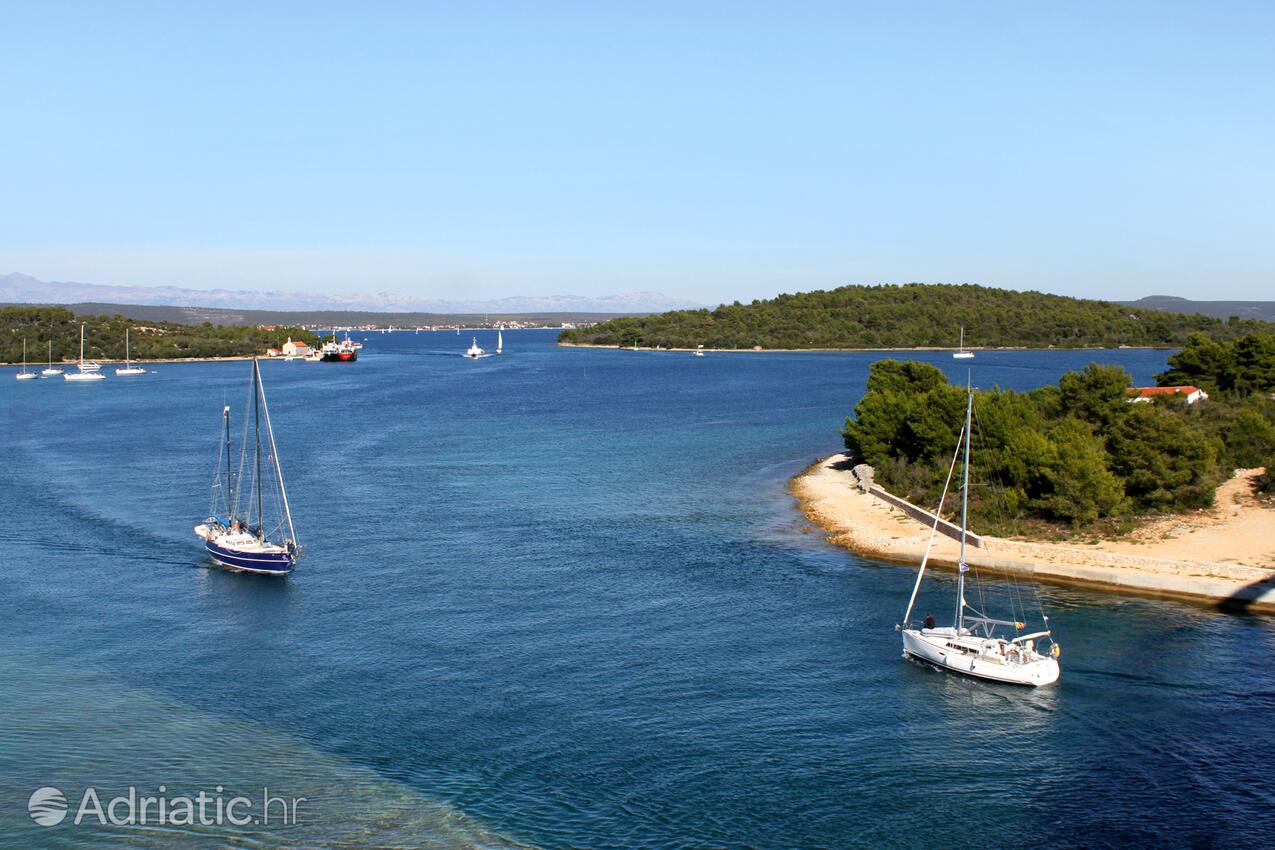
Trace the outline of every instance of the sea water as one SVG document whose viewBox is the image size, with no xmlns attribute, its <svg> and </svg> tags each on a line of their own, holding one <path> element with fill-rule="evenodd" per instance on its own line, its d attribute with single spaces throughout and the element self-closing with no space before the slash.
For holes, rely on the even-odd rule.
<svg viewBox="0 0 1275 850">
<path fill-rule="evenodd" d="M 370 334 L 357 364 L 264 362 L 263 375 L 304 558 L 290 579 L 231 574 L 211 565 L 190 528 L 206 515 L 225 402 L 240 423 L 250 374 L 246 362 L 155 364 L 151 375 L 81 386 L 56 380 L 0 384 L 0 846 L 185 846 L 625 848 L 1261 844 L 1275 834 L 1275 621 L 1193 605 L 1045 586 L 1025 590 L 1049 612 L 1064 654 L 1057 686 L 1025 691 L 951 676 L 902 660 L 895 627 L 912 585 L 913 569 L 863 560 L 826 544 L 795 510 L 784 484 L 811 461 L 840 449 L 839 427 L 860 394 L 875 353 L 708 353 L 557 349 L 552 331 L 506 331 L 504 355 L 470 362 L 459 356 L 474 333 Z M 74 809 L 87 787 L 106 797 L 206 789 L 305 798 L 292 825 L 37 824 L 27 815 L 28 796 L 43 786 L 60 788 Z M 1165 351 L 981 351 L 971 363 L 942 352 L 906 354 L 985 387 L 1037 387 L 1091 361 L 1122 364 L 1141 383 L 1165 367 Z M 938 575 L 928 592 L 951 603 L 950 578 Z"/>
</svg>

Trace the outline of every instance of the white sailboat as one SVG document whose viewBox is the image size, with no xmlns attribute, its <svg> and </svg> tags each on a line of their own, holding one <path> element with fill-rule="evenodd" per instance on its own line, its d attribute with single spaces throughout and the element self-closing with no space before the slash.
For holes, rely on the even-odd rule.
<svg viewBox="0 0 1275 850">
<path fill-rule="evenodd" d="M 145 374 L 146 370 L 141 367 L 133 367 L 131 364 L 131 359 L 129 329 L 126 328 L 126 365 L 115 369 L 116 376 L 127 376 Z"/>
<path fill-rule="evenodd" d="M 961 327 L 960 336 L 960 343 L 957 351 L 952 354 L 954 359 L 971 359 L 975 357 L 974 352 L 964 349 L 963 342 L 963 327 Z"/>
<path fill-rule="evenodd" d="M 81 323 L 80 355 L 77 372 L 68 372 L 63 375 L 64 379 L 68 381 L 87 382 L 104 380 L 105 376 L 100 371 L 100 364 L 93 361 L 84 361 L 85 323 Z"/>
<path fill-rule="evenodd" d="M 37 379 L 39 376 L 34 372 L 27 371 L 27 361 L 26 340 L 24 337 L 23 342 L 23 360 L 22 369 L 16 375 L 16 379 L 20 381 Z"/>
<path fill-rule="evenodd" d="M 499 355 L 503 353 L 503 342 L 502 329 L 498 326 L 498 331 L 496 353 Z"/>
<path fill-rule="evenodd" d="M 52 343 L 50 339 L 48 346 L 48 367 L 41 371 L 41 375 L 48 377 L 52 377 L 62 375 L 65 371 L 60 368 L 56 368 L 53 366 L 52 355 Z"/>
<path fill-rule="evenodd" d="M 1020 633 L 1026 624 L 1020 620 L 996 620 L 969 605 L 965 597 L 966 577 L 970 570 L 965 559 L 968 507 L 970 443 L 973 395 L 971 387 L 967 387 L 967 408 L 964 426 L 957 449 L 964 448 L 960 551 L 954 623 L 952 627 L 937 627 L 930 615 L 922 628 L 911 628 L 910 621 L 936 532 L 938 520 L 956 464 L 955 454 L 935 519 L 929 545 L 923 558 L 902 624 L 896 627 L 902 634 L 904 655 L 925 661 L 943 669 L 997 682 L 1033 686 L 1046 685 L 1058 680 L 1060 647 L 1052 639 L 1047 617 L 1041 612 L 1045 628 L 1026 634 Z M 1014 637 L 1006 636 L 1012 628 Z"/>
<path fill-rule="evenodd" d="M 693 356 L 698 357 L 704 357 L 704 347 L 701 343 L 693 352 Z"/>
</svg>

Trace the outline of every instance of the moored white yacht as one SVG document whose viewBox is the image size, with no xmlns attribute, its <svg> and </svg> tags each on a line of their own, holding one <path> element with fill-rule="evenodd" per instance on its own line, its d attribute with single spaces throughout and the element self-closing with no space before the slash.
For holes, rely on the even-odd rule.
<svg viewBox="0 0 1275 850">
<path fill-rule="evenodd" d="M 952 354 L 954 359 L 971 359 L 975 356 L 973 351 L 967 350 L 964 348 L 963 341 L 963 325 L 960 331 L 960 340 L 958 350 Z"/>
<path fill-rule="evenodd" d="M 20 381 L 37 379 L 39 376 L 34 372 L 27 371 L 26 344 L 26 340 L 24 337 L 23 342 L 23 358 L 22 369 L 16 375 L 16 379 Z"/>
<path fill-rule="evenodd" d="M 85 361 L 84 356 L 85 334 L 85 323 L 81 323 L 80 357 L 76 372 L 68 372 L 63 375 L 65 381 L 86 382 L 92 382 L 104 380 L 105 376 L 100 372 L 101 365 L 93 361 Z"/>
<path fill-rule="evenodd" d="M 64 369 L 53 367 L 52 354 L 52 343 L 50 339 L 48 346 L 48 367 L 41 371 L 41 375 L 45 377 L 53 377 L 64 374 Z"/>
<path fill-rule="evenodd" d="M 119 367 L 115 369 L 116 376 L 128 376 L 146 374 L 145 368 L 132 366 L 131 361 L 129 330 L 126 327 L 126 363 L 125 367 Z"/>
<path fill-rule="evenodd" d="M 1025 623 L 1016 616 L 1026 616 L 1024 611 L 1015 611 L 1016 619 L 1005 620 L 994 619 L 968 604 L 965 595 L 966 577 L 970 570 L 965 557 L 968 511 L 970 440 L 973 396 L 972 387 L 967 387 L 967 407 L 964 427 L 957 448 L 964 447 L 960 555 L 953 627 L 937 627 L 931 615 L 920 629 L 911 627 L 910 621 L 937 529 L 938 519 L 956 463 L 954 456 L 930 538 L 902 624 L 896 627 L 902 634 L 904 654 L 947 670 L 998 682 L 1031 686 L 1046 685 L 1058 680 L 1060 647 L 1052 639 L 1047 617 L 1041 612 L 1044 628 L 1023 634 Z"/>
</svg>

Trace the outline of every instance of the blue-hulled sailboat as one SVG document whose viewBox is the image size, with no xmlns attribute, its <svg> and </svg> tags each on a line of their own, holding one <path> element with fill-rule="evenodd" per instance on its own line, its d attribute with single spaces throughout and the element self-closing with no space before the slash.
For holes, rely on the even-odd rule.
<svg viewBox="0 0 1275 850">
<path fill-rule="evenodd" d="M 288 501 L 258 362 L 254 357 L 252 364 L 252 406 L 253 446 L 250 454 L 246 420 L 241 446 L 238 474 L 232 475 L 230 406 L 223 406 L 224 435 L 212 486 L 212 505 L 209 517 L 193 531 L 201 538 L 209 555 L 220 564 L 233 570 L 284 576 L 293 570 L 300 554 Z M 267 489 L 275 519 L 267 519 Z M 268 446 L 263 456 L 262 427 L 263 418 Z M 234 486 L 244 481 L 246 472 L 248 487 Z"/>
</svg>

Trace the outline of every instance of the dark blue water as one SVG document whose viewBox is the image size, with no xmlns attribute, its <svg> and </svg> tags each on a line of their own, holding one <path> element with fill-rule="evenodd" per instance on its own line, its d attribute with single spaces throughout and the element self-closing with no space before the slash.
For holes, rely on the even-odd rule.
<svg viewBox="0 0 1275 850">
<path fill-rule="evenodd" d="M 807 533 L 784 488 L 788 477 L 840 446 L 837 428 L 860 394 L 874 354 L 689 354 L 555 349 L 551 332 L 507 332 L 505 357 L 463 361 L 468 334 L 371 334 L 358 364 L 265 363 L 263 369 L 304 558 L 290 580 L 233 575 L 209 567 L 190 528 L 206 514 L 223 400 L 241 407 L 250 368 L 244 363 L 160 364 L 153 375 L 91 386 L 0 380 L 0 548 L 0 844 L 7 846 L 206 846 L 211 837 L 245 846 L 837 847 L 1179 844 L 1257 845 L 1275 836 L 1275 623 L 1182 604 L 1040 587 L 1064 649 L 1061 683 L 1031 692 L 959 679 L 902 661 L 895 631 L 914 573 L 852 557 Z M 309 798 L 296 827 L 169 830 L 32 824 L 26 798 L 38 786 L 153 791 L 159 786 L 260 788 Z M 1094 359 L 1123 364 L 1142 382 L 1164 367 L 1164 352 L 981 352 L 972 365 L 977 386 L 1036 387 Z M 946 353 L 921 358 L 964 376 Z"/>
</svg>

